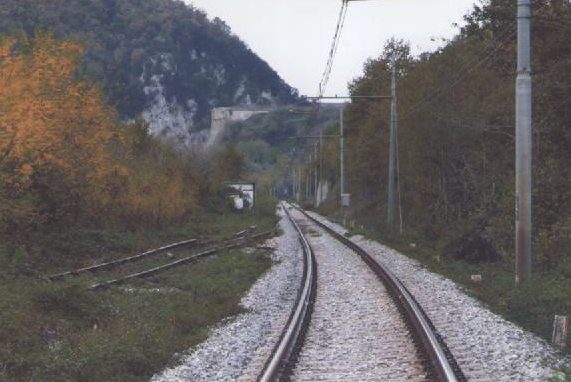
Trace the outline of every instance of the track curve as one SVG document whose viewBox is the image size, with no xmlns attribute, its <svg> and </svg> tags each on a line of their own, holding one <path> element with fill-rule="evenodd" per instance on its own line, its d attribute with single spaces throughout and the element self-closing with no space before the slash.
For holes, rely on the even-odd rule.
<svg viewBox="0 0 571 382">
<path fill-rule="evenodd" d="M 316 273 L 317 263 L 324 281 L 328 273 L 342 281 L 329 281 L 330 286 L 316 286 L 317 275 L 311 276 L 304 272 L 303 288 L 295 308 L 281 337 L 259 376 L 258 381 L 279 381 L 285 374 L 288 380 L 341 380 L 348 378 L 355 380 L 404 380 L 450 382 L 463 382 L 465 378 L 419 305 L 405 287 L 386 267 L 349 239 L 339 234 L 298 207 L 282 203 L 282 207 L 298 232 L 310 273 Z M 344 247 L 346 252 L 358 254 L 367 266 L 371 275 L 359 268 L 362 263 L 356 264 L 346 253 L 340 257 L 342 264 L 332 254 L 341 251 L 338 247 L 319 248 L 319 261 L 297 222 L 290 214 L 288 208 L 293 208 L 308 221 L 331 236 Z M 335 360 L 334 349 L 323 348 L 323 344 L 318 344 L 326 331 L 330 333 L 325 336 L 335 336 L 336 325 L 349 325 L 349 331 L 354 331 L 353 335 L 325 341 L 341 341 L 341 356 L 354 361 L 349 367 L 362 373 L 344 374 L 348 369 L 331 362 L 330 354 Z M 345 300 L 351 301 L 350 306 L 332 310 L 327 307 L 333 303 L 335 294 L 344 293 L 351 288 L 341 283 L 349 285 L 362 278 L 368 284 L 354 283 L 356 296 Z M 315 324 L 311 318 L 312 332 L 321 332 L 314 336 L 310 334 L 304 337 L 313 309 L 316 309 Z M 403 326 L 382 315 L 391 314 L 391 309 L 399 312 Z M 343 317 L 331 317 L 337 314 L 352 317 L 344 324 L 333 321 Z M 383 294 L 391 295 L 395 310 L 383 300 Z M 312 297 L 317 291 L 321 300 L 312 308 Z M 409 370 L 389 369 L 395 365 L 402 365 Z M 376 277 L 383 282 L 376 286 L 370 279 Z M 298 362 L 300 370 L 313 370 L 308 373 L 292 369 Z M 415 345 L 412 349 L 405 341 L 406 336 Z M 385 368 L 380 374 L 376 374 L 380 364 Z M 379 322 L 383 322 L 385 332 L 379 326 Z M 361 322 L 371 327 L 364 329 Z M 368 349 L 369 353 L 363 353 L 362 349 Z M 383 356 L 389 357 L 379 363 Z M 385 330 L 392 327 L 390 334 Z M 384 306 L 380 311 L 377 306 Z M 325 323 L 318 321 L 325 318 Z"/>
</svg>

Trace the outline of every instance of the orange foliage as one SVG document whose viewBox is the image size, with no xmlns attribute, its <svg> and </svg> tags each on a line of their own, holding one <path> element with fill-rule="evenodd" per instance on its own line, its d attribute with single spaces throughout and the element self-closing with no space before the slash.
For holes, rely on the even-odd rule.
<svg viewBox="0 0 571 382">
<path fill-rule="evenodd" d="M 74 80 L 74 74 L 83 50 L 80 45 L 66 41 L 60 42 L 44 34 L 31 41 L 17 41 L 10 38 L 0 43 L 0 166 L 12 165 L 15 169 L 12 179 L 7 179 L 15 186 L 23 187 L 33 174 L 33 170 L 43 166 L 55 166 L 62 169 L 64 174 L 75 181 L 79 177 L 92 181 L 102 178 L 110 168 L 109 145 L 118 134 L 113 128 L 113 114 L 104 106 L 99 90 L 88 83 Z"/>
<path fill-rule="evenodd" d="M 7 189 L 12 199 L 21 201 L 42 183 L 40 198 L 52 198 L 46 203 L 59 215 L 95 217 L 115 220 L 128 218 L 132 221 L 141 218 L 159 224 L 181 218 L 196 205 L 197 187 L 189 176 L 188 164 L 172 151 L 162 161 L 150 156 L 170 151 L 152 138 L 145 138 L 154 145 L 154 154 L 149 151 L 147 159 L 136 156 L 133 133 L 117 123 L 114 111 L 104 104 L 100 90 L 92 84 L 76 79 L 76 70 L 83 51 L 81 46 L 71 42 L 54 40 L 49 34 L 41 34 L 33 40 L 7 38 L 0 42 L 0 202 Z M 38 217 L 38 211 L 32 207 L 26 216 Z"/>
</svg>

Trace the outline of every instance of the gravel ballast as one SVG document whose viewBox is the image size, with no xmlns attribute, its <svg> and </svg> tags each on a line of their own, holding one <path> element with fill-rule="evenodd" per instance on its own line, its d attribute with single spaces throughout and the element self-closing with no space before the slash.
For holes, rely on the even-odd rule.
<svg viewBox="0 0 571 382">
<path fill-rule="evenodd" d="M 258 280 L 242 300 L 241 305 L 247 312 L 226 320 L 217 326 L 210 329 L 209 335 L 207 340 L 189 351 L 188 355 L 183 356 L 180 365 L 165 370 L 153 377 L 150 382 L 190 382 L 234 381 L 243 375 L 249 363 L 254 363 L 259 355 L 265 353 L 275 342 L 289 315 L 297 295 L 303 271 L 303 255 L 296 231 L 279 209 L 280 220 L 279 225 L 282 231 L 282 235 L 269 240 L 263 246 L 276 248 L 272 256 L 276 263 L 262 278 Z"/>
<path fill-rule="evenodd" d="M 353 236 L 353 241 L 385 264 L 405 285 L 425 311 L 452 352 L 469 381 L 512 382 L 547 382 L 554 376 L 561 365 L 568 362 L 546 341 L 493 313 L 477 300 L 467 294 L 461 286 L 424 268 L 421 264 L 384 245 L 360 236 Z M 345 234 L 348 230 L 314 213 L 309 214 L 339 233 Z"/>
<path fill-rule="evenodd" d="M 300 213 L 292 210 L 292 214 L 302 229 L 309 232 L 306 236 L 315 254 L 317 266 L 317 288 L 316 299 L 308 330 L 294 369 L 290 378 L 291 382 L 312 381 L 342 382 L 351 381 L 426 381 L 427 377 L 423 363 L 406 325 L 391 296 L 375 274 L 357 254 L 336 240 Z"/>
</svg>

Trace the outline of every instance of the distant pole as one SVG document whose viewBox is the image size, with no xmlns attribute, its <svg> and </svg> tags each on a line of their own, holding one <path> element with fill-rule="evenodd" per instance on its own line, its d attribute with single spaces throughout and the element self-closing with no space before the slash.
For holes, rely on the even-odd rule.
<svg viewBox="0 0 571 382">
<path fill-rule="evenodd" d="M 318 166 L 317 161 L 318 157 L 317 150 L 317 143 L 314 143 L 314 194 L 314 202 L 316 208 L 318 205 Z"/>
<path fill-rule="evenodd" d="M 303 175 L 301 172 L 301 166 L 297 168 L 297 202 L 299 203 L 301 200 L 301 179 Z"/>
<path fill-rule="evenodd" d="M 305 186 L 305 200 L 309 199 L 309 188 L 311 176 L 311 170 L 310 166 L 307 166 L 307 170 Z"/>
<path fill-rule="evenodd" d="M 291 184 L 292 192 L 292 199 L 295 198 L 296 192 L 296 176 L 295 169 L 292 169 L 292 180 Z"/>
<path fill-rule="evenodd" d="M 344 199 L 345 189 L 345 158 L 344 160 L 345 152 L 344 129 L 344 107 L 341 107 L 340 110 L 340 200 L 341 212 L 342 224 L 345 225 L 346 213 L 346 207 Z"/>
<path fill-rule="evenodd" d="M 391 57 L 392 74 L 391 97 L 391 116 L 390 139 L 389 177 L 388 192 L 388 206 L 387 210 L 388 228 L 391 232 L 393 230 L 395 210 L 395 198 L 396 150 L 397 113 L 396 81 L 396 54 Z"/>
<path fill-rule="evenodd" d="M 295 201 L 297 197 L 297 173 L 295 168 L 292 169 L 293 173 L 293 193 L 292 197 Z"/>
<path fill-rule="evenodd" d="M 344 110 L 342 106 L 340 109 L 340 189 L 341 199 L 345 191 L 344 167 Z"/>
<path fill-rule="evenodd" d="M 516 208 L 515 212 L 516 218 L 515 226 L 516 234 L 516 275 L 515 280 L 516 284 L 528 280 L 531 276 L 532 240 L 532 157 L 532 83 L 530 50 L 531 40 L 531 0 L 518 0 L 517 20 L 518 26 L 518 41 L 516 95 Z"/>
<path fill-rule="evenodd" d="M 322 184 L 324 176 L 323 175 L 323 133 L 324 132 L 320 131 L 319 140 L 319 203 L 320 205 L 323 201 L 323 189 Z"/>
</svg>

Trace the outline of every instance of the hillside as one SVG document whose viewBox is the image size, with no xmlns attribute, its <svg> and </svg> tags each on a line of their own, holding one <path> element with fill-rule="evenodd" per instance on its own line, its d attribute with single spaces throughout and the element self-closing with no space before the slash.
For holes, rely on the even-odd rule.
<svg viewBox="0 0 571 382">
<path fill-rule="evenodd" d="M 117 107 L 122 118 L 128 120 L 142 114 L 156 135 L 180 138 L 186 142 L 202 137 L 200 131 L 209 126 L 211 108 L 218 106 L 243 105 L 264 105 L 294 102 L 298 93 L 284 82 L 272 68 L 254 53 L 218 18 L 211 19 L 202 11 L 177 0 L 3 0 L 0 4 L 0 34 L 23 30 L 32 37 L 39 29 L 46 29 L 54 34 L 56 38 L 65 38 L 84 43 L 86 50 L 81 66 L 83 74 L 104 84 L 110 103 Z"/>
</svg>

